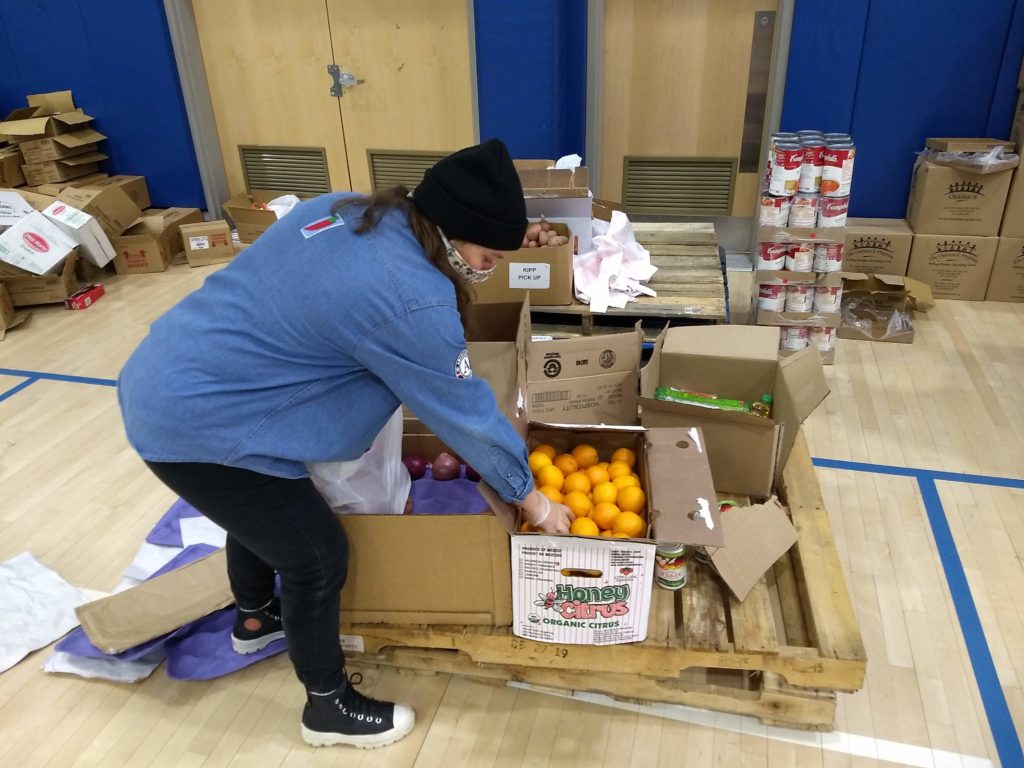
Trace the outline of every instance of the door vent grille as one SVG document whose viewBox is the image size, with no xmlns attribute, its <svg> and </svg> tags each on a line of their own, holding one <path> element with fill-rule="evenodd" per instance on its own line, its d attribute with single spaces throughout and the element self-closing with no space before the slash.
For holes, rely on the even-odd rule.
<svg viewBox="0 0 1024 768">
<path fill-rule="evenodd" d="M 331 191 L 326 154 L 323 147 L 290 147 L 242 145 L 239 149 L 246 190 L 276 190 L 306 196 L 321 194 Z"/>
<path fill-rule="evenodd" d="M 736 158 L 624 156 L 622 201 L 627 212 L 635 214 L 704 216 L 730 214 L 738 162 Z"/>
<path fill-rule="evenodd" d="M 419 184 L 425 172 L 439 160 L 451 153 L 444 151 L 425 151 L 379 150 L 371 149 L 367 151 L 372 190 L 386 190 L 397 185 L 402 185 L 411 191 Z"/>
</svg>

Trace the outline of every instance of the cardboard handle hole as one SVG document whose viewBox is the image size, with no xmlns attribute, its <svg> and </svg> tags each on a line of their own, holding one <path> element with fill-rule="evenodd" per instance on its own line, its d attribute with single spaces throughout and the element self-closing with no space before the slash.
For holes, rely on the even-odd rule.
<svg viewBox="0 0 1024 768">
<path fill-rule="evenodd" d="M 561 575 L 565 577 L 588 578 L 601 578 L 603 572 L 599 570 L 589 569 L 578 569 L 566 568 L 561 570 Z"/>
<path fill-rule="evenodd" d="M 688 449 L 691 445 L 690 441 L 685 440 L 681 440 L 676 443 L 676 447 L 683 449 Z"/>
</svg>

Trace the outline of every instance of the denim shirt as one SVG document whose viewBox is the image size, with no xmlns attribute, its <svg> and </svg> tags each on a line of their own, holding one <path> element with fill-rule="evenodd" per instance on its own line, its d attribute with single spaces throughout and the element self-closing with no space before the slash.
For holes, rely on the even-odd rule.
<svg viewBox="0 0 1024 768">
<path fill-rule="evenodd" d="M 363 210 L 358 206 L 342 210 L 340 224 L 307 229 L 329 216 L 331 204 L 346 195 L 332 193 L 301 203 L 226 266 L 158 320 L 125 365 L 118 380 L 118 396 L 129 442 L 147 461 L 217 463 L 286 478 L 306 477 L 306 463 L 358 459 L 400 403 L 405 403 L 448 446 L 474 467 L 505 501 L 520 501 L 534 488 L 523 441 L 499 409 L 487 381 L 473 377 L 453 285 L 429 260 L 401 211 L 388 212 L 373 230 L 358 236 L 353 230 Z"/>
</svg>

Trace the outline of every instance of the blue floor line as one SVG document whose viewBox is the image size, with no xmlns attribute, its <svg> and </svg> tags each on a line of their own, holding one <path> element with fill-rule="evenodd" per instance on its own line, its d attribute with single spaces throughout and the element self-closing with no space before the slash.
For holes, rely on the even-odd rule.
<svg viewBox="0 0 1024 768">
<path fill-rule="evenodd" d="M 982 485 L 1024 489 L 1024 479 L 1002 477 L 985 475 L 906 467 L 821 458 L 813 458 L 812 463 L 818 467 L 833 469 L 858 471 L 879 474 L 931 479 L 935 481 L 946 481 Z"/>
<path fill-rule="evenodd" d="M 26 379 L 13 387 L 1 393 L 0 394 L 0 402 L 2 402 L 28 387 L 40 379 L 35 377 L 31 377 Z"/>
<path fill-rule="evenodd" d="M 43 372 L 24 370 L 0 368 L 0 375 L 28 377 L 37 380 L 49 380 L 102 386 L 115 387 L 117 383 L 115 379 L 108 379 L 74 376 Z"/>
</svg>

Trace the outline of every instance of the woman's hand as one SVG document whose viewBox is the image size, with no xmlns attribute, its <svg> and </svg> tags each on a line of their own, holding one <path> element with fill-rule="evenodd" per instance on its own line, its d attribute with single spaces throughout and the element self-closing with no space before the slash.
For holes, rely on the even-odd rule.
<svg viewBox="0 0 1024 768">
<path fill-rule="evenodd" d="M 567 533 L 574 518 L 573 514 L 569 508 L 559 503 L 552 501 L 535 489 L 524 499 L 521 505 L 526 520 L 531 525 L 547 533 Z"/>
</svg>

